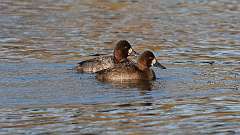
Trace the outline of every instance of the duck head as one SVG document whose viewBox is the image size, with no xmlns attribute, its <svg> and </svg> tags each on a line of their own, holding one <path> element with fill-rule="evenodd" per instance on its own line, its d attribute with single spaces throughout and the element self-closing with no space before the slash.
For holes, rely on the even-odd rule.
<svg viewBox="0 0 240 135">
<path fill-rule="evenodd" d="M 141 70 L 142 68 L 142 70 L 150 68 L 152 66 L 158 67 L 164 69 L 166 69 L 166 67 L 165 67 L 159 63 L 154 55 L 151 51 L 147 51 L 143 52 L 140 56 L 138 60 L 138 64 Z"/>
<path fill-rule="evenodd" d="M 120 40 L 116 45 L 116 46 L 114 50 L 114 57 L 117 63 L 123 60 L 123 59 L 127 59 L 127 57 L 131 55 L 133 56 L 137 56 L 139 54 L 135 51 L 134 51 L 132 47 L 128 41 L 124 40 Z"/>
</svg>

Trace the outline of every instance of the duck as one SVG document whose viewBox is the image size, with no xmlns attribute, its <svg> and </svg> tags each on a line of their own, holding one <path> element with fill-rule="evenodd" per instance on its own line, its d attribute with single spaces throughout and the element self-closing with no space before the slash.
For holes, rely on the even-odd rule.
<svg viewBox="0 0 240 135">
<path fill-rule="evenodd" d="M 86 73 L 95 73 L 102 70 L 114 67 L 116 64 L 120 63 L 124 63 L 133 62 L 127 58 L 127 57 L 131 55 L 133 56 L 137 56 L 138 54 L 132 47 L 128 41 L 126 40 L 120 40 L 116 45 L 113 52 L 113 55 L 107 56 L 101 56 L 91 59 L 84 61 L 79 62 L 75 68 L 74 68 L 77 72 Z"/>
<path fill-rule="evenodd" d="M 148 81 L 155 80 L 156 78 L 155 72 L 151 69 L 151 66 L 160 67 L 158 68 L 166 69 L 166 67 L 159 63 L 156 58 L 152 51 L 144 51 L 139 57 L 137 61 L 137 63 L 120 63 L 116 65 L 112 68 L 107 69 L 97 72 L 96 73 L 96 79 L 102 81 L 114 81 L 112 82 L 119 81 L 129 81 L 144 80 Z"/>
</svg>

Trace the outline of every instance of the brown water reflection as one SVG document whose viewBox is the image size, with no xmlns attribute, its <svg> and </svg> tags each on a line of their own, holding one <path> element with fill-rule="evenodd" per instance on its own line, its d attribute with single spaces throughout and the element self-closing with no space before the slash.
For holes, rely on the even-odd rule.
<svg viewBox="0 0 240 135">
<path fill-rule="evenodd" d="M 127 81 L 102 81 L 101 80 L 99 81 L 107 84 L 108 83 L 112 85 L 114 87 L 122 89 L 121 88 L 127 89 L 136 88 L 138 88 L 140 90 L 146 91 L 151 90 L 152 90 L 154 83 L 153 81 L 133 80 L 129 81 L 131 82 Z"/>
<path fill-rule="evenodd" d="M 39 1 L 19 0 L 1 0 L 0 7 L 0 134 L 78 134 L 82 133 L 105 134 L 239 134 L 240 103 L 239 99 L 240 75 L 240 28 L 240 2 L 236 0 L 150 0 L 146 1 L 142 0 L 137 1 L 113 0 L 43 0 Z M 95 75 L 85 74 L 78 74 L 70 69 L 79 61 L 92 58 L 97 54 L 111 54 L 115 43 L 121 39 L 128 40 L 137 51 L 141 52 L 147 49 L 153 50 L 161 63 L 166 66 L 167 70 L 154 69 L 158 79 L 152 82 L 128 83 L 105 83 L 95 80 Z"/>
</svg>

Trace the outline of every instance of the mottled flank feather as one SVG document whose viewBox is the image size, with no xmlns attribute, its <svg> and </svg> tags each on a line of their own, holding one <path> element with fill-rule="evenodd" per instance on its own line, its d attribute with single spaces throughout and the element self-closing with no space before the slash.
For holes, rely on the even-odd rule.
<svg viewBox="0 0 240 135">
<path fill-rule="evenodd" d="M 112 56 L 102 56 L 92 59 L 80 62 L 78 64 L 75 68 L 78 72 L 83 72 L 90 73 L 100 71 L 114 66 L 114 57 Z"/>
</svg>

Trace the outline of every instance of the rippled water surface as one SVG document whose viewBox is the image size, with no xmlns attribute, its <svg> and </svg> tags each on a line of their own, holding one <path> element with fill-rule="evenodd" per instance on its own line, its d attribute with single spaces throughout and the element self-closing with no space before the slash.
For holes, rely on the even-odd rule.
<svg viewBox="0 0 240 135">
<path fill-rule="evenodd" d="M 0 134 L 131 134 L 240 134 L 240 0 L 132 0 L 128 1 L 122 0 L 34 0 L 0 0 Z M 153 50 L 159 61 L 168 68 L 164 70 L 154 68 L 157 76 L 157 81 L 139 83 L 105 83 L 97 81 L 94 74 L 79 74 L 71 70 L 79 61 L 93 58 L 95 54 L 111 54 L 114 46 L 121 39 L 127 39 L 139 53 L 146 49 Z"/>
</svg>

